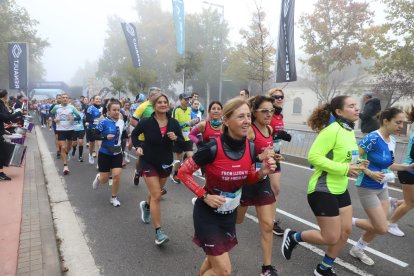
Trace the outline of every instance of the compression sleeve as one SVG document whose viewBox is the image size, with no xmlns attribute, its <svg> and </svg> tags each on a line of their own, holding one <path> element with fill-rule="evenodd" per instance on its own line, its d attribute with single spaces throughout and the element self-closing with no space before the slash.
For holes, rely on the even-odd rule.
<svg viewBox="0 0 414 276">
<path fill-rule="evenodd" d="M 347 175 L 349 167 L 347 163 L 336 162 L 328 158 L 327 155 L 333 151 L 337 139 L 341 139 L 340 135 L 338 135 L 338 129 L 334 128 L 325 129 L 325 131 L 321 131 L 314 141 L 308 154 L 308 161 L 315 167 L 317 167 L 326 172 L 331 174 L 340 175 Z"/>
<path fill-rule="evenodd" d="M 206 192 L 203 187 L 197 184 L 197 183 L 192 176 L 194 172 L 198 170 L 200 167 L 193 161 L 192 157 L 189 157 L 183 164 L 179 170 L 178 173 L 177 177 L 184 183 L 186 187 L 190 190 L 199 198 L 201 198 Z"/>
<path fill-rule="evenodd" d="M 196 144 L 200 141 L 199 140 L 198 136 L 200 133 L 199 129 L 196 127 L 198 126 L 194 127 L 193 127 L 189 134 L 189 136 L 190 140 Z"/>
</svg>

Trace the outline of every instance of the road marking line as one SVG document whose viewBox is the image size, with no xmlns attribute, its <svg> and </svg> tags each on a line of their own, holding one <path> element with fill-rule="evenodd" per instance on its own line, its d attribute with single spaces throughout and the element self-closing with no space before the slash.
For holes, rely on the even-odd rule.
<svg viewBox="0 0 414 276">
<path fill-rule="evenodd" d="M 355 266 L 351 264 L 346 262 L 340 258 L 339 257 L 335 259 L 335 263 L 336 263 L 341 266 L 358 275 L 365 276 L 373 276 L 373 274 L 371 274 L 363 270 L 362 270 Z M 304 247 L 321 256 L 325 256 L 325 252 L 322 250 L 312 245 L 305 242 L 300 242 L 299 245 Z M 258 223 L 258 219 L 256 217 L 246 213 L 245 216 L 255 222 Z"/>
<path fill-rule="evenodd" d="M 393 263 L 402 267 L 407 267 L 409 264 L 400 260 L 369 247 L 366 247 L 365 251 L 369 252 L 388 261 Z M 290 218 L 300 222 L 311 227 L 320 230 L 319 226 L 313 223 L 299 217 L 277 208 L 276 210 L 277 212 Z M 347 242 L 352 245 L 356 245 L 356 242 L 348 238 Z"/>
</svg>

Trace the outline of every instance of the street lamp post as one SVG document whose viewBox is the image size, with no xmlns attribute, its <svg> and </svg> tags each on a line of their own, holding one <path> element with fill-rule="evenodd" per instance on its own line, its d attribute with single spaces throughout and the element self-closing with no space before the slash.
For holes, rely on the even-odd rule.
<svg viewBox="0 0 414 276">
<path fill-rule="evenodd" d="M 222 65 L 223 55 L 223 32 L 221 32 L 220 43 L 219 57 L 220 61 L 219 76 L 219 100 L 221 103 L 222 99 L 222 71 L 223 63 Z M 205 4 L 219 8 L 222 10 L 222 24 L 224 21 L 224 5 L 213 3 L 207 1 L 203 1 L 204 5 Z"/>
</svg>

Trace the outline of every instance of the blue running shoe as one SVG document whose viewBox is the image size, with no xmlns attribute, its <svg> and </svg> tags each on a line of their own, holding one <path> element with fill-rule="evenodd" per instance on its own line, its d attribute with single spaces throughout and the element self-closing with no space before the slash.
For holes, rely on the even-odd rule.
<svg viewBox="0 0 414 276">
<path fill-rule="evenodd" d="M 146 203 L 145 201 L 141 201 L 139 205 L 141 213 L 141 219 L 145 224 L 149 224 L 151 221 L 150 209 L 148 208 Z"/>
<path fill-rule="evenodd" d="M 160 245 L 169 241 L 169 237 L 164 233 L 162 229 L 158 229 L 156 232 L 155 237 L 155 241 L 156 245 Z"/>
</svg>

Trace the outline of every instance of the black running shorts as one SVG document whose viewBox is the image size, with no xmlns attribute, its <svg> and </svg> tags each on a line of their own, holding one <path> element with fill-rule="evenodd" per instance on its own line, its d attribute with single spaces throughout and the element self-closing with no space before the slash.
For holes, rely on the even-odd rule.
<svg viewBox="0 0 414 276">
<path fill-rule="evenodd" d="M 410 185 L 414 185 L 414 174 L 412 174 L 406 171 L 398 171 L 398 178 L 401 184 Z"/>
<path fill-rule="evenodd" d="M 122 162 L 123 158 L 122 154 L 112 155 L 108 155 L 103 153 L 99 151 L 98 156 L 98 162 L 99 172 L 104 172 L 102 173 L 110 172 L 111 169 L 116 168 L 122 168 Z"/>
<path fill-rule="evenodd" d="M 58 137 L 58 141 L 64 141 L 68 140 L 72 141 L 73 137 L 74 133 L 73 135 L 74 131 L 72 130 L 67 130 L 65 131 L 59 130 L 57 131 L 56 132 L 56 133 Z"/>
<path fill-rule="evenodd" d="M 339 215 L 339 209 L 351 205 L 351 201 L 350 196 L 347 189 L 343 194 L 336 195 L 324 192 L 314 192 L 307 195 L 308 202 L 315 216 L 334 217 Z"/>
</svg>

